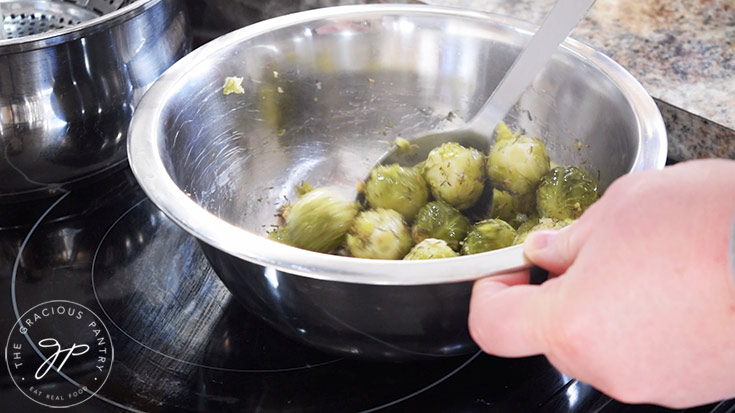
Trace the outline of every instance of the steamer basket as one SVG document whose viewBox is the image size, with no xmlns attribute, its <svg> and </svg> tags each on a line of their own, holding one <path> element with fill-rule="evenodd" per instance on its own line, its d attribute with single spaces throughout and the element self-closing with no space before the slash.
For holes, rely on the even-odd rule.
<svg viewBox="0 0 735 413">
<path fill-rule="evenodd" d="M 74 26 L 82 22 L 87 21 L 116 10 L 130 3 L 130 1 L 115 1 L 111 3 L 104 1 L 91 1 L 87 2 L 79 1 L 71 2 L 35 0 L 13 0 L 2 2 L 5 39 L 15 39 Z"/>
<path fill-rule="evenodd" d="M 191 43 L 189 23 L 184 2 L 178 0 L 0 0 L 4 39 L 0 39 L 0 168 L 0 203 L 16 202 L 55 194 L 75 184 L 85 183 L 97 175 L 123 165 L 126 160 L 125 137 L 135 106 L 149 86 L 173 63 L 190 51 Z"/>
</svg>

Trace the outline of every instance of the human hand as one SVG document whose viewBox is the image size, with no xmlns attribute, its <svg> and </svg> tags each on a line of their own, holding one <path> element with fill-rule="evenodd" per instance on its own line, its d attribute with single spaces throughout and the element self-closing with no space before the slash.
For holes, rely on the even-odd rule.
<svg viewBox="0 0 735 413">
<path fill-rule="evenodd" d="M 522 285 L 529 279 L 526 272 L 476 281 L 471 302 L 469 325 L 473 339 L 488 353 L 508 358 L 544 354 L 555 367 L 566 374 L 588 383 L 620 401 L 632 403 L 651 403 L 680 408 L 711 402 L 735 396 L 735 227 L 735 161 L 703 160 L 683 163 L 657 171 L 648 171 L 626 175 L 612 184 L 601 198 L 573 225 L 559 232 L 543 231 L 528 236 L 525 245 L 526 256 L 536 264 L 557 275 L 540 286 Z"/>
</svg>

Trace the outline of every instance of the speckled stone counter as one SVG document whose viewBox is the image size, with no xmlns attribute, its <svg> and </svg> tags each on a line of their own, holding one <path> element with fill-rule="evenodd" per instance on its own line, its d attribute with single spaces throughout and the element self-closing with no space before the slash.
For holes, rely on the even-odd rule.
<svg viewBox="0 0 735 413">
<path fill-rule="evenodd" d="M 656 100 L 664 117 L 669 134 L 669 157 L 678 160 L 706 157 L 725 157 L 735 159 L 735 0 L 598 0 L 582 23 L 572 33 L 573 38 L 582 41 L 603 52 L 628 69 L 644 86 Z M 428 4 L 468 8 L 513 16 L 539 25 L 556 0 L 422 0 Z"/>
</svg>

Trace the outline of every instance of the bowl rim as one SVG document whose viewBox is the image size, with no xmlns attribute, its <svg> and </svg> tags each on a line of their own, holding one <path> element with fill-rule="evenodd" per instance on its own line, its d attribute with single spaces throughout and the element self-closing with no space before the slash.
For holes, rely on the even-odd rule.
<svg viewBox="0 0 735 413">
<path fill-rule="evenodd" d="M 145 193 L 159 209 L 187 232 L 206 244 L 237 258 L 288 273 L 322 280 L 375 285 L 422 285 L 473 281 L 488 276 L 514 272 L 528 268 L 530 264 L 520 245 L 474 255 L 423 261 L 377 260 L 338 256 L 314 252 L 282 244 L 224 221 L 188 197 L 174 182 L 164 165 L 159 149 L 159 141 L 165 138 L 158 123 L 169 96 L 190 70 L 195 70 L 195 63 L 238 43 L 271 31 L 326 18 L 347 18 L 369 15 L 434 15 L 450 18 L 468 18 L 486 20 L 491 24 L 509 25 L 510 29 L 533 33 L 537 26 L 511 17 L 457 8 L 419 5 L 389 5 L 381 4 L 331 7 L 290 14 L 259 22 L 217 38 L 186 56 L 173 65 L 155 82 L 139 103 L 128 133 L 128 152 L 131 169 Z M 638 81 L 621 66 L 605 55 L 578 41 L 568 38 L 561 48 L 591 64 L 610 78 L 627 99 L 635 114 L 641 142 L 631 168 L 627 173 L 647 169 L 662 169 L 665 163 L 667 148 L 666 131 L 662 117 L 653 100 Z"/>
</svg>

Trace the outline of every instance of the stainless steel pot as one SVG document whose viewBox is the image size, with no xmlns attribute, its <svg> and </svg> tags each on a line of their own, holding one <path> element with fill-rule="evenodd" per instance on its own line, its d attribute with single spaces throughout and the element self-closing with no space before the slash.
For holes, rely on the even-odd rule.
<svg viewBox="0 0 735 413">
<path fill-rule="evenodd" d="M 353 197 L 356 185 L 398 136 L 415 137 L 441 128 L 457 126 L 479 109 L 534 28 L 514 19 L 461 10 L 421 6 L 342 6 L 285 16 L 249 26 L 211 42 L 175 64 L 152 87 L 141 102 L 129 132 L 129 158 L 136 177 L 154 203 L 183 228 L 199 239 L 214 269 L 241 303 L 288 336 L 329 351 L 374 358 L 444 357 L 474 350 L 466 325 L 471 282 L 480 277 L 510 271 L 526 265 L 521 246 L 470 256 L 426 261 L 391 261 L 358 259 L 310 252 L 270 241 L 263 236 L 276 221 L 275 210 L 288 199 L 295 199 L 294 187 L 304 179 L 316 186 L 329 185 Z M 663 167 L 666 154 L 666 138 L 663 120 L 649 95 L 623 68 L 587 46 L 568 39 L 507 118 L 508 122 L 546 140 L 552 157 L 557 163 L 580 165 L 598 171 L 603 185 L 628 172 Z M 242 76 L 244 93 L 224 96 L 222 87 L 226 76 Z"/>
<path fill-rule="evenodd" d="M 191 35 L 184 2 L 177 0 L 84 0 L 72 1 L 50 0 L 0 0 L 0 7 L 4 20 L 4 31 L 8 38 L 0 42 L 0 202 L 11 202 L 52 194 L 59 189 L 123 164 L 126 159 L 126 143 L 127 129 L 136 104 L 151 84 L 162 72 L 191 49 Z"/>
</svg>

